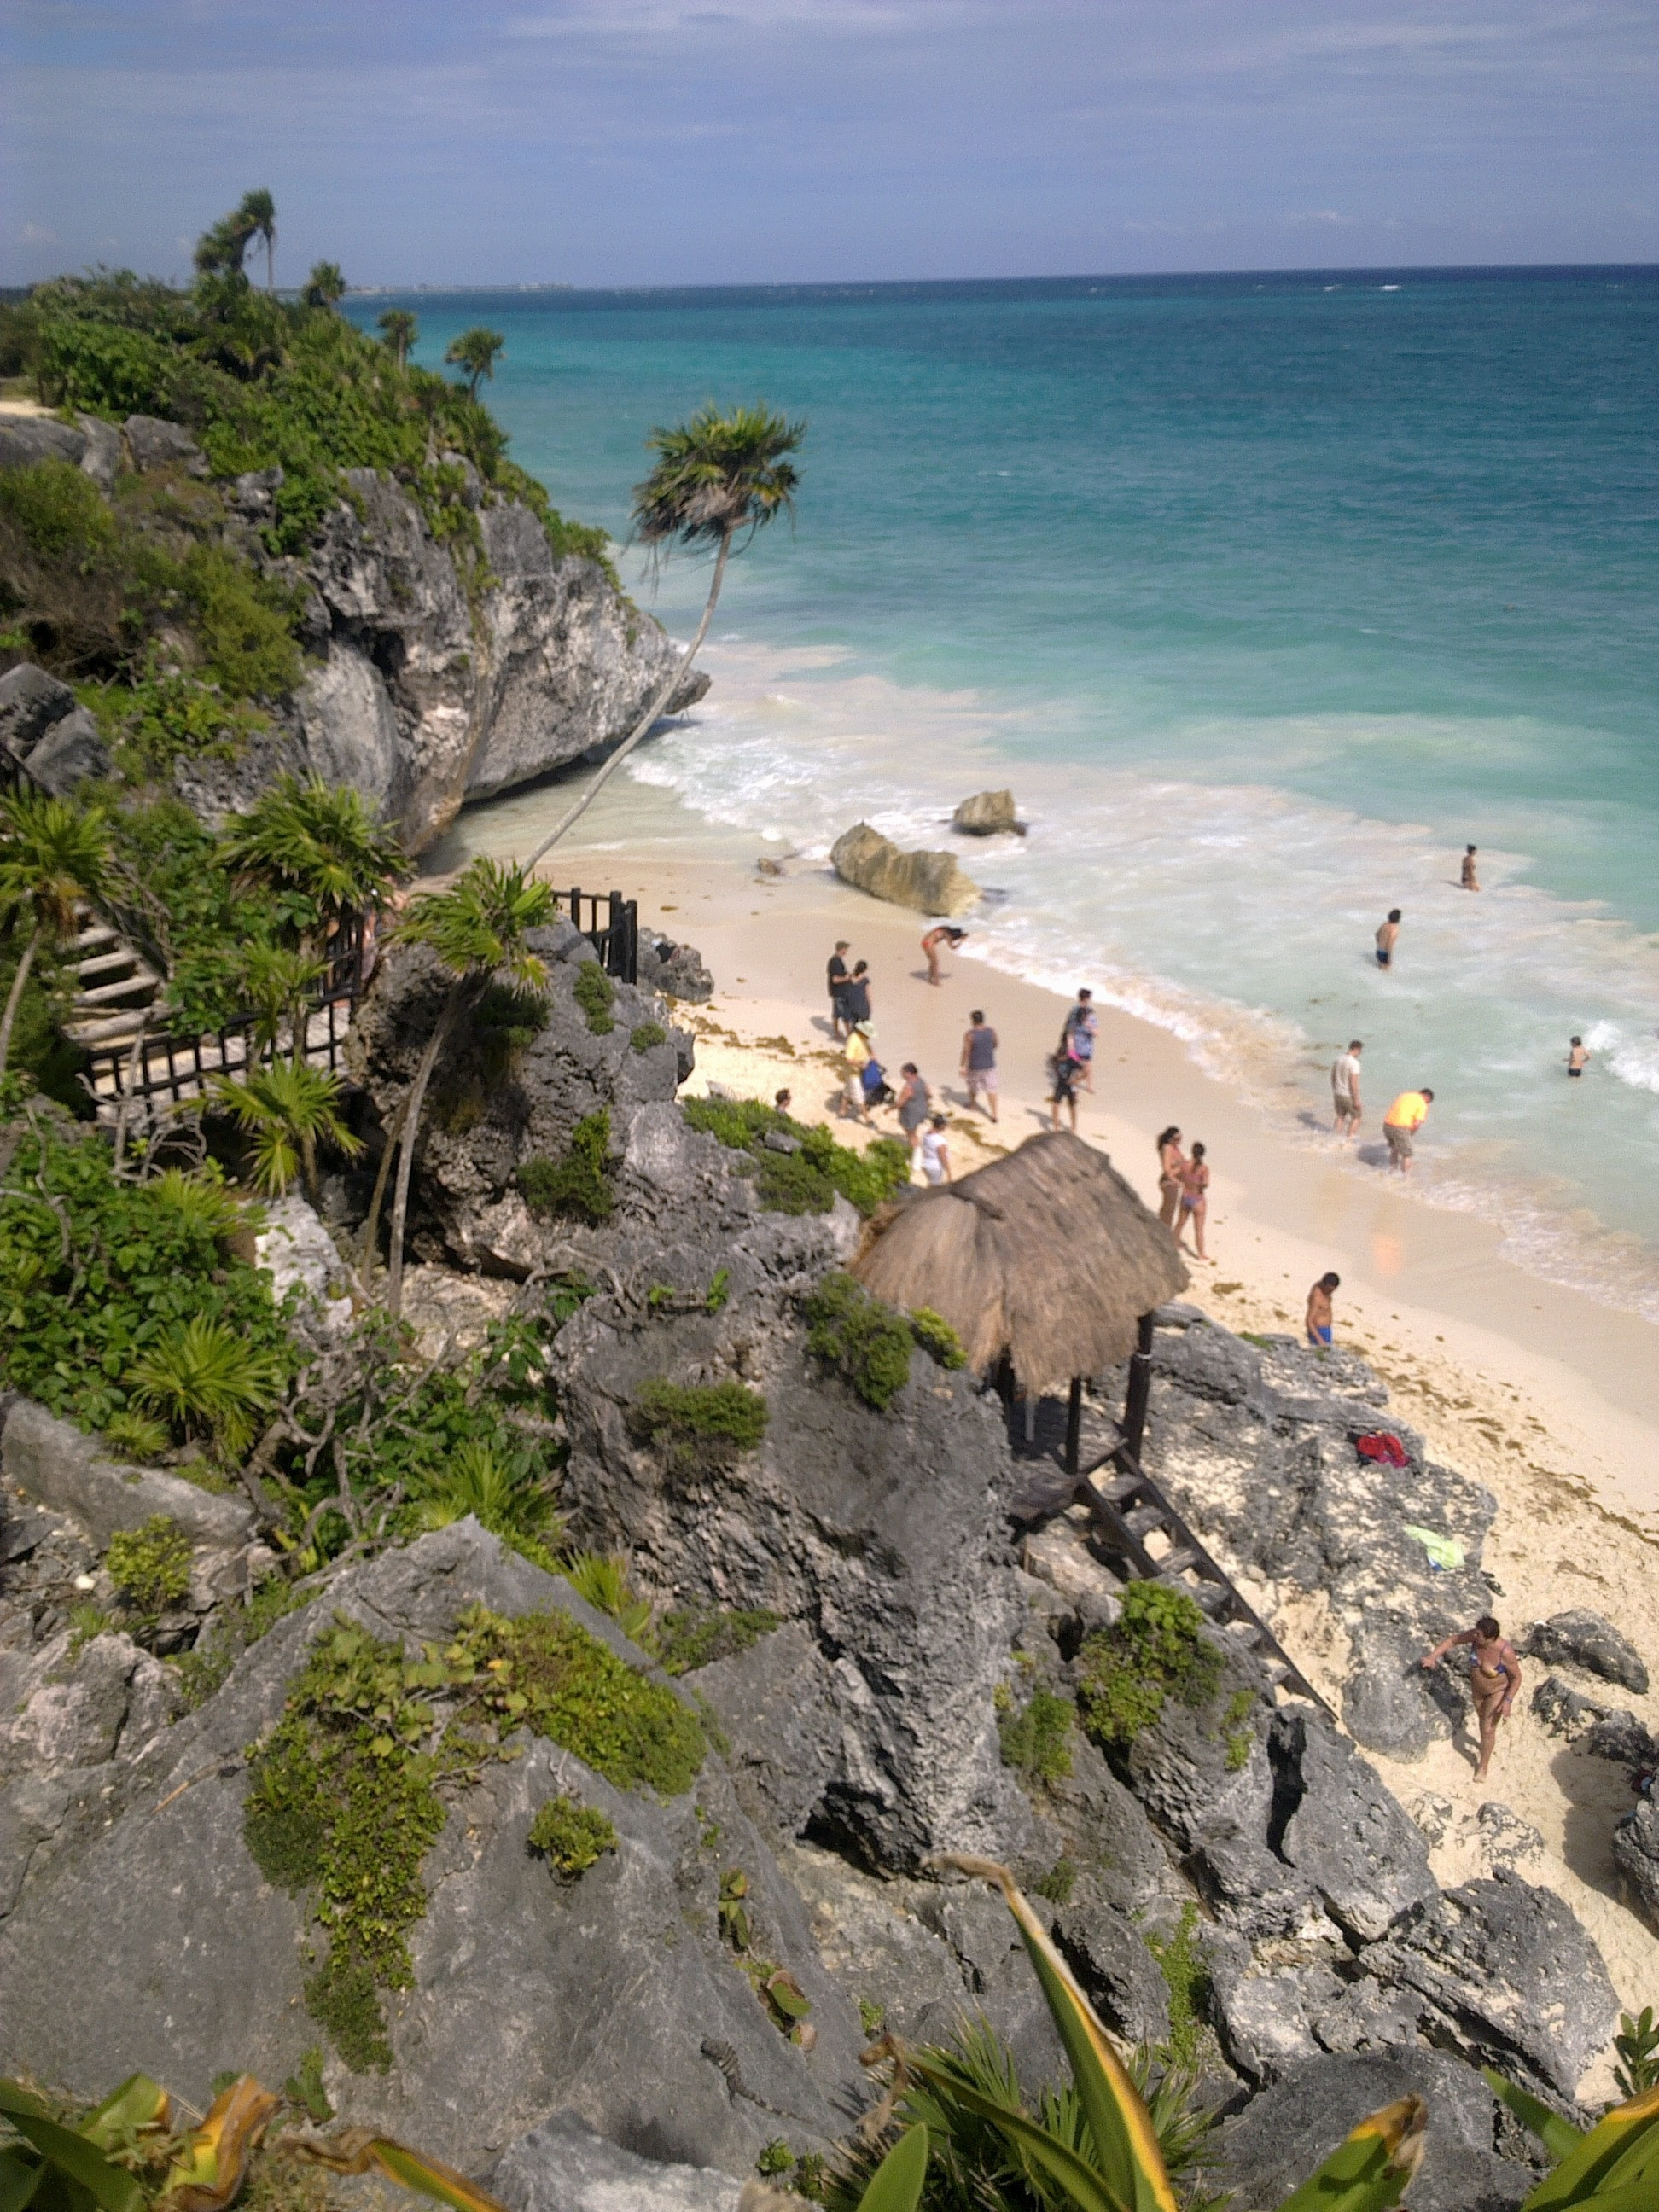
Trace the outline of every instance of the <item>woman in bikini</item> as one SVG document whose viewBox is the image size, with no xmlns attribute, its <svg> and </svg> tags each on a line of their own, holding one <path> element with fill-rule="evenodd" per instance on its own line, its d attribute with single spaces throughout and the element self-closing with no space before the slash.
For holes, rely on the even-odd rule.
<svg viewBox="0 0 1659 2212">
<path fill-rule="evenodd" d="M 1205 1249 L 1205 1230 L 1207 1215 L 1207 1192 L 1211 1176 L 1206 1162 L 1206 1146 L 1200 1141 L 1194 1142 L 1182 1181 L 1179 1200 L 1179 1216 L 1176 1230 L 1176 1244 L 1181 1247 L 1188 1225 L 1193 1229 L 1195 1255 L 1200 1261 L 1207 1262 L 1208 1255 Z"/>
<path fill-rule="evenodd" d="M 1432 1668 L 1452 1648 L 1469 1648 L 1469 1686 L 1479 1724 L 1480 1755 L 1473 1779 L 1478 1782 L 1486 1780 L 1498 1722 L 1508 1717 L 1522 1680 L 1517 1656 L 1510 1642 L 1503 1637 L 1498 1621 L 1492 1615 L 1482 1616 L 1472 1629 L 1449 1636 L 1422 1658 L 1423 1668 Z"/>
<path fill-rule="evenodd" d="M 1181 1130 L 1171 1124 L 1156 1139 L 1159 1164 L 1160 1220 L 1166 1228 L 1174 1228 L 1179 1206 L 1183 1181 L 1188 1171 L 1188 1163 L 1181 1149 Z"/>
</svg>

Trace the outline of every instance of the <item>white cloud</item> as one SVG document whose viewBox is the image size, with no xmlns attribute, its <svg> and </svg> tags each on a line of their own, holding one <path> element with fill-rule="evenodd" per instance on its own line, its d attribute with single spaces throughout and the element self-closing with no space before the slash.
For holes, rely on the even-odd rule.
<svg viewBox="0 0 1659 2212">
<path fill-rule="evenodd" d="M 18 234 L 20 242 L 27 246 L 52 245 L 58 243 L 57 234 L 52 230 L 28 221 L 22 225 Z"/>
</svg>

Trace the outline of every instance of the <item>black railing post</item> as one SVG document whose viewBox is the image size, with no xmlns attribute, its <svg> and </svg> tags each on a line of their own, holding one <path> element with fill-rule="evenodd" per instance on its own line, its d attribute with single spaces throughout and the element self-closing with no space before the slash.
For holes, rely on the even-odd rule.
<svg viewBox="0 0 1659 2212">
<path fill-rule="evenodd" d="M 1075 1479 L 1079 1474 L 1079 1468 L 1082 1402 L 1082 1377 L 1073 1376 L 1070 1386 L 1065 1453 L 1066 1471 Z"/>
<path fill-rule="evenodd" d="M 1138 1462 L 1141 1454 L 1150 1392 L 1151 1364 L 1154 1326 L 1152 1313 L 1148 1312 L 1139 1316 L 1137 1348 L 1130 1361 L 1123 1424 L 1124 1441 L 1128 1451 Z"/>
</svg>

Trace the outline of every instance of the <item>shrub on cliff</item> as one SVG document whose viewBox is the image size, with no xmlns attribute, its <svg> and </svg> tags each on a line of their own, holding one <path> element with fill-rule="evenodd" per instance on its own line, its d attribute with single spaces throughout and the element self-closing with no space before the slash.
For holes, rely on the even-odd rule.
<svg viewBox="0 0 1659 2212">
<path fill-rule="evenodd" d="M 910 1168 L 908 1147 L 892 1139 L 878 1139 L 862 1152 L 838 1145 L 826 1126 L 803 1124 L 759 1101 L 686 1099 L 681 1108 L 692 1128 L 714 1135 L 722 1145 L 748 1153 L 757 1163 L 757 1179 L 762 1203 L 768 1210 L 793 1214 L 828 1212 L 838 1191 L 867 1217 L 908 1182 Z M 770 1133 L 788 1137 L 798 1149 L 787 1152 L 771 1149 L 764 1141 Z"/>
</svg>

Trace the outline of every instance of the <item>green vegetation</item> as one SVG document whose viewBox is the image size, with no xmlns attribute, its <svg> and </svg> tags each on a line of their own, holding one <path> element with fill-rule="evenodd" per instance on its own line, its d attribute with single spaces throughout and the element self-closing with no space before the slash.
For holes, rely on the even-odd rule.
<svg viewBox="0 0 1659 2212">
<path fill-rule="evenodd" d="M 131 1410 L 113 1414 L 105 1425 L 104 1443 L 111 1455 L 122 1461 L 146 1463 L 155 1461 L 167 1450 L 171 1441 L 167 1430 L 158 1420 L 138 1412 Z"/>
<path fill-rule="evenodd" d="M 167 1417 L 185 1437 L 206 1436 L 228 1457 L 240 1457 L 252 1440 L 256 1416 L 275 1406 L 289 1366 L 282 1350 L 252 1350 L 226 1322 L 198 1314 L 167 1327 L 137 1354 L 125 1378 L 133 1402 L 144 1410 Z"/>
<path fill-rule="evenodd" d="M 1170 2027 L 1168 2047 L 1177 2065 L 1189 2069 L 1197 2065 L 1209 1988 L 1208 1971 L 1195 1941 L 1199 1920 L 1197 1906 L 1189 1902 L 1182 1905 L 1176 1928 L 1166 1936 L 1149 1936 L 1146 1945 L 1162 1972 L 1168 1992 Z"/>
<path fill-rule="evenodd" d="M 659 1450 L 667 1474 L 683 1480 L 730 1468 L 742 1453 L 759 1446 L 769 1417 L 766 1399 L 732 1379 L 712 1385 L 681 1386 L 654 1378 L 640 1386 L 629 1413 L 629 1428 Z"/>
<path fill-rule="evenodd" d="M 630 1033 L 630 1044 L 634 1051 L 642 1054 L 667 1042 L 668 1032 L 662 1025 L 653 1020 L 648 1020 L 634 1027 Z"/>
<path fill-rule="evenodd" d="M 461 368 L 468 379 L 468 398 L 476 401 L 478 383 L 482 380 L 493 380 L 494 364 L 506 349 L 503 336 L 482 326 L 475 326 L 459 334 L 447 349 L 444 357 L 446 363 Z"/>
<path fill-rule="evenodd" d="M 1054 1783 L 1071 1774 L 1073 1764 L 1070 1740 L 1076 1709 L 1070 1698 L 1039 1687 L 1021 1711 L 1004 1715 L 998 1723 L 1003 1762 L 1018 1771 L 1026 1784 Z"/>
<path fill-rule="evenodd" d="M 793 1214 L 828 1212 L 838 1191 L 867 1217 L 908 1182 L 911 1164 L 908 1147 L 896 1139 L 879 1138 L 862 1153 L 837 1144 L 827 1127 L 802 1124 L 758 1101 L 718 1101 L 691 1099 L 682 1102 L 682 1109 L 691 1127 L 713 1135 L 729 1148 L 746 1152 L 756 1161 L 760 1199 L 766 1209 Z M 774 1132 L 793 1139 L 800 1149 L 781 1153 L 766 1147 L 763 1139 Z"/>
<path fill-rule="evenodd" d="M 1248 1725 L 1256 1702 L 1255 1693 L 1247 1689 L 1240 1689 L 1230 1700 L 1224 1716 L 1226 1767 L 1229 1771 L 1241 1771 L 1248 1764 L 1255 1740 L 1255 1730 Z"/>
<path fill-rule="evenodd" d="M 586 960 L 579 966 L 574 983 L 574 994 L 577 1005 L 584 1013 L 589 1032 L 602 1036 L 611 1033 L 616 1026 L 611 1011 L 615 1000 L 615 988 L 611 978 L 596 960 Z"/>
<path fill-rule="evenodd" d="M 568 1152 L 557 1161 L 533 1158 L 520 1164 L 517 1172 L 518 1185 L 532 1213 L 540 1220 L 565 1213 L 595 1223 L 608 1219 L 615 1210 L 615 1194 L 608 1173 L 611 1133 L 609 1110 L 602 1108 L 575 1123 Z"/>
<path fill-rule="evenodd" d="M 529 1847 L 545 1856 L 555 1876 L 566 1883 L 574 1882 L 605 1853 L 616 1851 L 619 1840 L 614 1824 L 603 1814 L 562 1793 L 547 1801 L 536 1814 L 527 1834 Z"/>
<path fill-rule="evenodd" d="M 1615 2081 L 1625 2098 L 1632 2099 L 1659 2087 L 1659 2024 L 1656 2023 L 1655 2009 L 1650 2005 L 1636 2018 L 1621 2012 L 1619 2032 L 1613 2039 L 1619 2063 L 1615 2068 Z"/>
<path fill-rule="evenodd" d="M 142 1614 L 154 1616 L 183 1598 L 188 1591 L 192 1547 L 188 1535 L 165 1515 L 152 1516 L 137 1531 L 118 1531 L 111 1537 L 105 1564 L 116 1587 Z"/>
<path fill-rule="evenodd" d="M 1031 1885 L 1036 1893 L 1057 1904 L 1063 1905 L 1070 1900 L 1079 1869 L 1077 1863 L 1067 1854 L 1064 1854 L 1054 1865 Z"/>
<path fill-rule="evenodd" d="M 3 1079 L 18 1008 L 34 963 L 43 945 L 61 945 L 78 927 L 78 908 L 100 888 L 107 864 L 110 831 L 102 811 L 94 807 L 83 811 L 69 801 L 29 789 L 21 789 L 0 801 L 0 918 L 28 932 L 15 964 L 0 1016 L 0 1079 Z M 0 486 L 9 479 L 0 472 Z"/>
<path fill-rule="evenodd" d="M 1159 1718 L 1167 1693 L 1190 1708 L 1202 1706 L 1216 1695 L 1223 1668 L 1223 1656 L 1206 1637 L 1203 1613 L 1188 1592 L 1152 1581 L 1134 1581 L 1125 1586 L 1121 1619 L 1112 1626 L 1087 1637 L 1079 1654 L 1079 1706 L 1085 1731 L 1105 1749 L 1124 1750 Z"/>
<path fill-rule="evenodd" d="M 188 1710 L 194 1711 L 221 1686 L 238 1659 L 287 1615 L 308 1603 L 315 1592 L 295 1587 L 279 1574 L 271 1574 L 258 1585 L 245 1604 L 223 1607 L 193 1647 L 171 1661 Z"/>
<path fill-rule="evenodd" d="M 930 1307 L 915 1309 L 909 1317 L 911 1328 L 916 1340 L 944 1370 L 955 1370 L 966 1365 L 966 1353 L 953 1328 Z"/>
<path fill-rule="evenodd" d="M 672 1677 L 690 1673 L 718 1660 L 738 1655 L 782 1625 L 781 1617 L 766 1608 L 701 1610 L 689 1608 L 669 1610 L 658 1626 L 656 1646 L 659 1664 Z"/>
<path fill-rule="evenodd" d="M 802 2027 L 812 2008 L 793 1974 L 773 1961 L 757 1955 L 752 1947 L 752 1925 L 748 1908 L 749 1879 L 742 1867 L 732 1867 L 724 1871 L 720 1884 L 717 1913 L 721 1936 L 734 1954 L 736 1960 L 775 2025 L 794 2043 L 803 2042 Z"/>
<path fill-rule="evenodd" d="M 626 1559 L 621 1555 L 581 1552 L 562 1562 L 561 1569 L 572 1588 L 584 1601 L 614 1620 L 626 1636 L 649 1650 L 651 1644 L 653 1607 L 649 1599 L 637 1593 L 630 1582 Z"/>
<path fill-rule="evenodd" d="M 303 1174 L 307 1194 L 314 1206 L 319 1200 L 318 1146 L 322 1144 L 349 1160 L 362 1152 L 362 1143 L 341 1121 L 342 1087 L 337 1079 L 302 1060 L 278 1059 L 241 1080 L 218 1076 L 211 1087 L 215 1102 L 250 1139 L 252 1175 L 255 1188 L 269 1196 L 282 1197 L 297 1176 Z"/>
<path fill-rule="evenodd" d="M 809 1327 L 807 1350 L 814 1357 L 839 1372 L 862 1401 L 878 1411 L 884 1410 L 908 1380 L 915 1340 L 905 1319 L 871 1295 L 845 1274 L 833 1273 L 823 1279 L 805 1302 L 804 1310 Z"/>
<path fill-rule="evenodd" d="M 773 2138 L 765 2144 L 755 2160 L 755 2171 L 764 2178 L 774 2179 L 788 2173 L 793 2168 L 794 2160 L 793 2152 L 786 2138 Z"/>
</svg>

